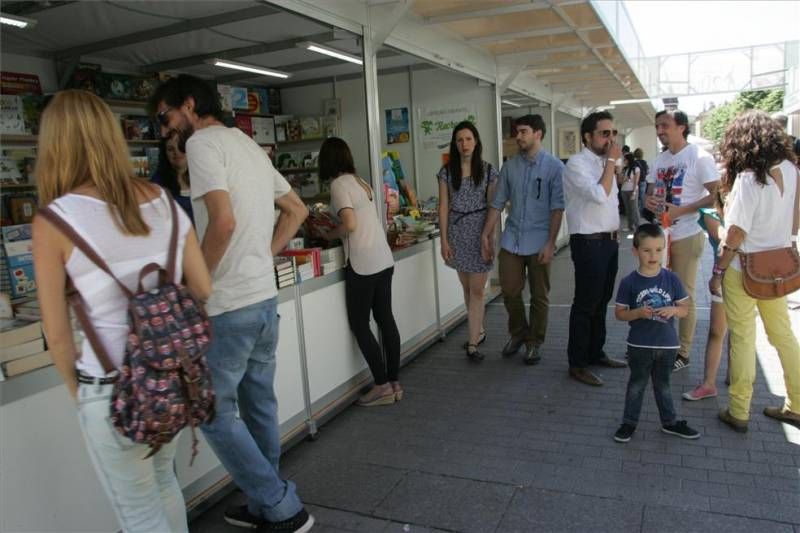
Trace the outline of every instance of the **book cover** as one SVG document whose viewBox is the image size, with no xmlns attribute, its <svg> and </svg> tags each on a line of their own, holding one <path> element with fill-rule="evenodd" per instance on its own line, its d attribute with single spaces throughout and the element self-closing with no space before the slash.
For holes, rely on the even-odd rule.
<svg viewBox="0 0 800 533">
<path fill-rule="evenodd" d="M 73 73 L 70 83 L 70 88 L 86 90 L 95 94 L 100 94 L 100 88 L 98 80 L 98 74 L 102 69 L 100 64 L 80 63 Z"/>
<path fill-rule="evenodd" d="M 0 183 L 5 184 L 21 184 L 25 182 L 19 167 L 18 161 L 11 157 L 5 156 L 0 156 Z"/>
<path fill-rule="evenodd" d="M 0 347 L 4 351 L 6 347 L 14 346 L 22 344 L 38 339 L 42 339 L 41 321 L 29 321 L 16 318 L 18 319 L 0 319 Z"/>
<path fill-rule="evenodd" d="M 281 100 L 280 89 L 276 88 L 267 88 L 267 94 L 268 110 L 269 114 L 278 115 L 282 113 Z"/>
<path fill-rule="evenodd" d="M 241 87 L 231 86 L 231 104 L 233 110 L 239 110 L 246 111 L 248 108 L 248 103 L 247 90 L 245 87 Z"/>
<path fill-rule="evenodd" d="M 42 95 L 42 91 L 40 81 L 38 76 L 34 74 L 3 71 L 0 74 L 0 92 L 5 95 L 30 94 Z"/>
<path fill-rule="evenodd" d="M 35 198 L 31 196 L 20 196 L 18 197 L 13 197 L 8 200 L 12 222 L 15 224 L 26 224 L 31 223 L 37 210 L 37 202 Z"/>
<path fill-rule="evenodd" d="M 136 77 L 131 80 L 131 98 L 136 101 L 140 101 L 145 102 L 155 92 L 158 82 L 154 77 Z"/>
<path fill-rule="evenodd" d="M 26 134 L 24 115 L 24 110 L 22 98 L 16 95 L 1 94 L 0 97 L 0 133 L 7 134 Z"/>
<path fill-rule="evenodd" d="M 301 139 L 318 139 L 322 137 L 319 119 L 316 117 L 305 117 L 300 120 L 301 126 Z"/>
<path fill-rule="evenodd" d="M 39 131 L 39 126 L 41 114 L 44 108 L 45 98 L 40 95 L 22 95 L 23 116 L 26 132 L 33 135 L 38 135 Z"/>
<path fill-rule="evenodd" d="M 271 117 L 251 117 L 252 129 L 252 136 L 255 141 L 260 144 L 273 144 L 276 142 L 275 135 L 275 120 Z"/>
<path fill-rule="evenodd" d="M 6 362 L 25 357 L 44 351 L 44 341 L 42 337 L 28 341 L 21 344 L 6 346 L 0 352 L 0 362 Z"/>
<path fill-rule="evenodd" d="M 237 114 L 234 118 L 235 125 L 238 128 L 251 138 L 253 137 L 253 126 L 252 117 L 247 115 Z"/>
<path fill-rule="evenodd" d="M 127 115 L 128 116 L 123 116 L 122 123 L 125 138 L 129 140 L 152 140 L 156 139 L 156 129 L 153 124 L 147 116 Z"/>
<path fill-rule="evenodd" d="M 2 364 L 4 374 L 6 378 L 12 377 L 54 364 L 48 351 L 42 351 L 42 352 L 32 355 L 11 361 Z"/>
<path fill-rule="evenodd" d="M 286 133 L 287 141 L 297 141 L 302 140 L 302 125 L 300 120 L 295 119 L 291 119 L 286 122 Z"/>
</svg>

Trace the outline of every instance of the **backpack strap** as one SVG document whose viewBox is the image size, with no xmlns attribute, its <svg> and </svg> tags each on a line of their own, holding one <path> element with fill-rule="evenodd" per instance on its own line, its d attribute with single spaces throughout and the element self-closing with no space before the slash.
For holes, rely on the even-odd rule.
<svg viewBox="0 0 800 533">
<path fill-rule="evenodd" d="M 175 277 L 177 250 L 178 236 L 178 213 L 176 207 L 176 203 L 173 197 L 169 193 L 167 196 L 170 206 L 172 223 L 171 230 L 171 234 L 168 255 L 167 268 L 166 268 L 169 280 L 172 282 L 176 282 Z"/>
</svg>

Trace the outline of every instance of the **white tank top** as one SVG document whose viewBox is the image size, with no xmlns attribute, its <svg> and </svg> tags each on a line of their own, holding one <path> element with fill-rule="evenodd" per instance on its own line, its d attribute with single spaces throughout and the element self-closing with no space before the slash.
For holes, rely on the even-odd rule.
<svg viewBox="0 0 800 533">
<path fill-rule="evenodd" d="M 92 197 L 70 193 L 54 201 L 50 207 L 65 219 L 108 265 L 117 278 L 132 291 L 136 291 L 139 273 L 142 267 L 153 262 L 166 266 L 172 223 L 167 193 L 162 190 L 160 197 L 139 205 L 143 218 L 150 229 L 149 236 L 132 236 L 124 234 L 117 228 L 105 202 Z M 129 327 L 127 320 L 128 298 L 111 278 L 86 257 L 82 251 L 75 246 L 65 265 L 67 273 L 84 299 L 87 312 L 102 343 L 115 366 L 121 366 Z M 88 342 L 84 340 L 76 367 L 84 373 L 94 376 L 104 376 L 105 372 Z M 182 209 L 178 208 L 178 241 L 176 257 L 176 282 L 182 278 L 183 249 L 191 223 Z M 143 284 L 144 289 L 156 287 L 158 274 L 153 273 L 146 277 Z"/>
</svg>

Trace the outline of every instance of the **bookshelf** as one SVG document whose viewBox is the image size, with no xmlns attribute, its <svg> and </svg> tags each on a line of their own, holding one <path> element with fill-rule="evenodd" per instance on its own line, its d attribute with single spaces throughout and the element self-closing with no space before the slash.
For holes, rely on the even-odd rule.
<svg viewBox="0 0 800 533">
<path fill-rule="evenodd" d="M 36 144 L 38 139 L 37 135 L 27 134 L 0 134 L 0 143 L 4 144 L 9 143 L 19 144 L 20 143 L 27 143 Z"/>
<path fill-rule="evenodd" d="M 0 186 L 3 190 L 8 189 L 20 190 L 31 189 L 35 189 L 37 184 L 17 184 L 13 183 L 9 184 L 4 184 L 0 184 Z"/>
</svg>

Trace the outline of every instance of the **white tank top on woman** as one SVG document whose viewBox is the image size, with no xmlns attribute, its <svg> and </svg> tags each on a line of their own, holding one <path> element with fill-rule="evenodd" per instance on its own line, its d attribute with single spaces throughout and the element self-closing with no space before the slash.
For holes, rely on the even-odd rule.
<svg viewBox="0 0 800 533">
<path fill-rule="evenodd" d="M 72 227 L 100 256 L 119 280 L 132 291 L 136 291 L 139 273 L 142 267 L 153 262 L 166 267 L 172 224 L 167 194 L 163 189 L 159 197 L 139 205 L 143 218 L 151 230 L 148 236 L 132 236 L 124 234 L 115 224 L 105 202 L 92 197 L 70 193 L 54 201 L 50 207 L 65 219 Z M 67 273 L 84 299 L 88 315 L 102 343 L 115 366 L 121 366 L 129 327 L 127 320 L 128 299 L 111 277 L 101 270 L 75 246 L 65 265 Z M 84 340 L 76 367 L 84 373 L 94 376 L 104 376 L 105 372 L 88 342 Z M 180 207 L 177 211 L 179 219 L 175 279 L 180 280 L 182 276 L 183 249 L 191 222 Z M 157 274 L 153 273 L 146 277 L 143 285 L 146 290 L 157 285 Z"/>
</svg>

